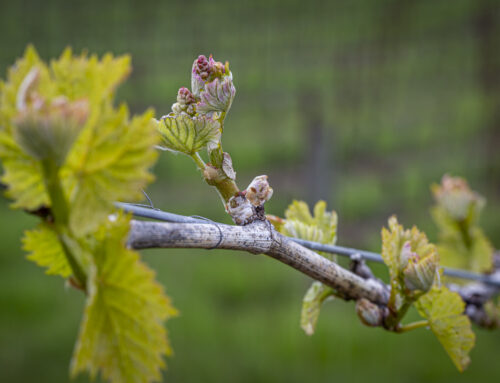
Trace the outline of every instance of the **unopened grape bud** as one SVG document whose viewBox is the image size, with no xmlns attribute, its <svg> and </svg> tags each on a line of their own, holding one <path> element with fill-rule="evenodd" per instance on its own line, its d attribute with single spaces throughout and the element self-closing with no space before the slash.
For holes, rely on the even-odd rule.
<svg viewBox="0 0 500 383">
<path fill-rule="evenodd" d="M 384 316 L 384 310 L 380 307 L 375 304 L 364 298 L 361 298 L 356 301 L 356 311 L 358 316 L 363 324 L 367 326 L 374 327 L 380 326 L 383 324 Z"/>
<path fill-rule="evenodd" d="M 200 55 L 195 61 L 193 67 L 196 73 L 198 74 L 204 79 L 208 78 L 211 72 L 213 65 L 213 60 L 211 56 L 209 61 L 206 56 L 202 55 Z"/>
<path fill-rule="evenodd" d="M 236 225 L 245 225 L 252 222 L 255 216 L 255 211 L 251 203 L 245 197 L 244 193 L 239 193 L 238 195 L 231 197 L 226 205 L 226 210 L 231 216 Z"/>
<path fill-rule="evenodd" d="M 441 185 L 435 185 L 432 190 L 435 198 L 439 205 L 443 207 L 448 214 L 454 219 L 458 221 L 464 220 L 468 215 L 471 208 L 475 206 L 482 208 L 484 204 L 484 199 L 477 193 L 471 190 L 466 180 L 459 177 L 452 177 L 448 175 L 444 175 L 441 182 Z"/>
<path fill-rule="evenodd" d="M 191 104 L 195 102 L 195 99 L 193 95 L 190 91 L 190 90 L 184 87 L 181 87 L 178 92 L 177 98 L 177 102 L 183 105 L 187 105 Z"/>
<path fill-rule="evenodd" d="M 400 255 L 400 270 L 403 270 L 408 264 L 409 260 L 417 255 L 416 253 L 412 253 L 411 249 L 411 245 L 409 241 L 405 242 L 402 248 Z"/>
<path fill-rule="evenodd" d="M 197 98 L 199 95 L 209 77 L 212 72 L 213 64 L 213 60 L 211 56 L 209 61 L 204 55 L 200 55 L 196 60 L 195 58 L 192 69 L 191 88 L 193 93 Z"/>
<path fill-rule="evenodd" d="M 421 259 L 417 258 L 413 258 L 409 259 L 409 263 L 403 271 L 404 277 L 404 281 L 406 288 L 412 291 L 417 290 L 427 292 L 432 286 L 438 273 L 439 265 L 439 257 L 436 251 L 432 251 L 431 253 Z"/>
<path fill-rule="evenodd" d="M 273 191 L 268 182 L 268 175 L 262 175 L 254 178 L 252 182 L 248 186 L 246 190 L 246 198 L 255 206 L 262 206 L 266 202 L 272 197 Z"/>
<path fill-rule="evenodd" d="M 37 93 L 36 78 L 37 69 L 35 68 L 26 76 L 18 91 L 17 100 L 18 113 L 14 120 L 15 128 L 14 133 L 16 140 L 26 153 L 38 160 L 52 158 L 59 166 L 63 163 L 69 151 L 86 121 L 89 113 L 88 101 L 84 99 L 71 102 L 64 96 L 59 96 L 48 102 Z"/>
</svg>

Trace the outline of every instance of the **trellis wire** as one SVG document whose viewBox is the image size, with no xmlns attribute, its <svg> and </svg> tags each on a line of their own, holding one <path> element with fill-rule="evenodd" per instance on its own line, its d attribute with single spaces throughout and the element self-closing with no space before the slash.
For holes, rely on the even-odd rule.
<svg viewBox="0 0 500 383">
<path fill-rule="evenodd" d="M 153 219 L 161 221 L 179 223 L 198 223 L 207 224 L 214 223 L 218 224 L 217 222 L 213 222 L 208 219 L 195 218 L 162 211 L 157 209 L 148 208 L 128 203 L 121 203 L 117 202 L 116 206 L 138 217 Z M 309 241 L 293 238 L 290 239 L 309 249 L 317 251 L 321 251 L 349 257 L 355 254 L 359 254 L 364 260 L 383 263 L 383 260 L 380 254 L 372 252 L 345 247 L 339 246 L 321 244 L 316 242 Z M 462 270 L 450 268 L 442 268 L 445 275 L 462 279 L 472 280 L 500 288 L 500 279 L 490 276 Z"/>
</svg>

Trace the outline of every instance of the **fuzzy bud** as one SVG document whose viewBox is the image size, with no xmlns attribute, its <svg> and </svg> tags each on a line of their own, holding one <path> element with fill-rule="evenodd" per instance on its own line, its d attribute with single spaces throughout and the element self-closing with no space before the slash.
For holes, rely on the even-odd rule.
<svg viewBox="0 0 500 383">
<path fill-rule="evenodd" d="M 408 264 L 403 271 L 405 287 L 411 291 L 418 290 L 425 292 L 429 291 L 433 284 L 439 272 L 439 255 L 434 251 L 422 258 L 419 258 L 418 256 L 410 258 Z"/>
<path fill-rule="evenodd" d="M 400 255 L 400 270 L 402 270 L 408 266 L 409 260 L 413 258 L 418 256 L 417 254 L 411 251 L 411 245 L 409 241 L 405 242 L 402 248 Z"/>
<path fill-rule="evenodd" d="M 246 190 L 246 198 L 255 206 L 262 206 L 266 202 L 272 197 L 273 191 L 268 182 L 268 175 L 262 175 L 254 178 L 252 182 L 248 186 Z"/>
<path fill-rule="evenodd" d="M 183 105 L 187 105 L 191 104 L 195 102 L 195 99 L 193 95 L 190 91 L 190 90 L 184 87 L 181 87 L 178 92 L 177 98 L 177 102 Z"/>
<path fill-rule="evenodd" d="M 383 309 L 375 304 L 364 298 L 356 300 L 356 311 L 358 316 L 363 324 L 370 327 L 374 327 L 381 326 L 384 320 L 384 313 Z"/>
<path fill-rule="evenodd" d="M 256 214 L 254 209 L 251 203 L 245 197 L 244 193 L 239 193 L 238 195 L 231 197 L 226 205 L 226 210 L 231 216 L 236 225 L 242 226 L 247 224 L 253 222 Z"/>
<path fill-rule="evenodd" d="M 227 112 L 230 108 L 236 92 L 233 82 L 233 78 L 227 62 L 224 64 L 214 60 L 212 56 L 207 59 L 205 56 L 201 55 L 193 62 L 191 82 L 192 93 L 193 97 L 200 100 L 197 106 L 197 112 L 207 114 Z"/>
<path fill-rule="evenodd" d="M 194 95 L 185 87 L 181 87 L 178 92 L 177 98 L 177 102 L 172 105 L 172 109 L 173 113 L 178 115 L 184 113 L 189 115 L 194 116 L 196 112 L 195 101 Z"/>
<path fill-rule="evenodd" d="M 17 103 L 18 113 L 14 121 L 16 128 L 14 132 L 16 140 L 26 153 L 38 160 L 52 158 L 58 165 L 62 165 L 71 147 L 84 125 L 89 114 L 88 100 L 84 99 L 71 102 L 64 96 L 59 96 L 48 102 L 36 92 L 38 68 L 34 68 L 28 73 L 20 87 L 17 96 Z"/>
<path fill-rule="evenodd" d="M 206 82 L 210 76 L 212 72 L 213 64 L 213 60 L 211 56 L 209 61 L 204 55 L 200 55 L 196 60 L 195 58 L 192 68 L 191 86 L 193 94 L 198 97 Z"/>
<path fill-rule="evenodd" d="M 467 218 L 471 208 L 475 207 L 482 208 L 484 205 L 484 199 L 478 194 L 471 190 L 466 180 L 459 177 L 452 177 L 448 175 L 444 175 L 441 182 L 441 185 L 435 185 L 432 189 L 435 198 L 438 204 L 443 207 L 446 212 L 454 219 L 458 221 L 461 221 Z"/>
</svg>

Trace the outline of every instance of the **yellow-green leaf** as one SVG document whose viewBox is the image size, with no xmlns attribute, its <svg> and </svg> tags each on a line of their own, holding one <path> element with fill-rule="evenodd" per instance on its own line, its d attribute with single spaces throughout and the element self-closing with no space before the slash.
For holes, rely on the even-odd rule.
<svg viewBox="0 0 500 383">
<path fill-rule="evenodd" d="M 411 229 L 404 229 L 402 225 L 399 225 L 396 217 L 392 216 L 388 222 L 389 229 L 383 228 L 382 231 L 382 257 L 390 272 L 391 279 L 396 279 L 402 270 L 401 266 L 402 264 L 401 254 L 403 246 L 406 242 L 410 243 L 411 251 L 417 254 L 421 259 L 435 252 L 435 246 L 429 242 L 425 234 L 425 233 L 419 231 L 415 226 Z"/>
<path fill-rule="evenodd" d="M 11 135 L 4 131 L 0 131 L 0 156 L 4 173 L 0 179 L 9 187 L 5 194 L 14 201 L 11 206 L 14 208 L 22 208 L 28 210 L 35 210 L 41 206 L 49 204 L 48 198 L 42 178 L 40 163 L 22 151 L 18 144 L 13 139 Z"/>
<path fill-rule="evenodd" d="M 28 73 L 36 66 L 40 71 L 37 90 L 47 96 L 53 95 L 53 85 L 50 79 L 49 70 L 47 66 L 41 59 L 33 46 L 29 45 L 26 49 L 22 58 L 18 59 L 14 65 L 9 68 L 6 81 L 0 81 L 0 131 L 3 129 L 10 133 L 13 126 L 12 120 L 17 114 L 16 102 L 19 88 Z"/>
<path fill-rule="evenodd" d="M 328 244 L 334 245 L 336 241 L 337 219 L 337 215 L 334 211 L 330 212 L 326 211 L 326 203 L 322 201 L 317 202 L 314 208 L 314 216 L 311 215 L 308 205 L 302 201 L 294 201 L 288 208 L 285 213 L 286 220 L 280 231 L 284 234 L 292 237 Z"/>
<path fill-rule="evenodd" d="M 39 74 L 33 86 L 39 103 L 46 106 L 55 100 L 85 100 L 89 102 L 90 115 L 86 122 L 83 135 L 87 138 L 79 141 L 85 148 L 76 148 L 75 156 L 80 156 L 79 161 L 91 160 L 95 158 L 102 159 L 104 155 L 113 156 L 116 152 L 103 154 L 102 142 L 108 139 L 107 147 L 122 145 L 122 150 L 133 154 L 126 159 L 121 159 L 123 163 L 136 168 L 140 166 L 131 162 L 137 162 L 138 147 L 145 141 L 138 138 L 139 144 L 135 144 L 137 132 L 146 125 L 142 122 L 134 132 L 135 136 L 127 141 L 131 134 L 127 133 L 125 143 L 122 136 L 129 129 L 128 122 L 116 121 L 121 126 L 109 126 L 109 122 L 119 113 L 114 111 L 111 104 L 115 88 L 126 76 L 130 71 L 130 58 L 126 56 L 115 58 L 107 53 L 100 61 L 96 56 L 87 57 L 87 55 L 73 56 L 70 49 L 65 50 L 60 58 L 51 62 L 50 68 L 40 59 L 34 48 L 30 46 L 26 50 L 24 57 L 20 59 L 9 70 L 6 82 L 0 84 L 0 157 L 4 171 L 2 179 L 8 186 L 7 196 L 14 200 L 13 207 L 32 210 L 49 203 L 41 175 L 40 164 L 24 151 L 16 136 L 15 120 L 19 113 L 17 104 L 20 87 L 28 73 L 36 66 Z M 62 171 L 61 175 L 68 196 L 73 194 L 73 188 L 80 186 L 89 180 L 88 168 L 77 166 L 74 172 Z M 152 143 L 150 151 L 156 142 L 155 134 L 144 128 L 144 136 Z M 114 181 L 122 179 L 123 173 L 115 174 L 114 169 L 107 169 L 114 177 Z M 90 195 L 89 199 L 93 203 L 96 199 L 92 190 L 86 190 Z M 142 177 L 135 183 L 139 188 L 145 184 Z M 149 167 L 152 162 L 148 154 L 144 166 Z M 130 197 L 130 187 L 121 194 L 126 197 Z M 78 229 L 82 229 L 90 220 L 84 219 Z M 99 150 L 86 157 L 84 151 L 95 151 Z M 123 149 L 129 142 L 134 142 L 131 148 Z M 94 180 L 91 186 L 98 184 L 101 180 Z M 106 167 L 109 163 L 103 162 L 102 167 Z M 106 200 L 106 193 L 100 196 Z M 148 119 L 152 118 L 152 114 L 147 114 Z M 90 149 L 88 144 L 97 146 Z M 130 178 L 135 176 L 133 169 Z M 134 194 L 138 197 L 139 190 Z M 103 213 L 108 214 L 109 209 Z M 102 128 L 107 124 L 107 129 Z"/>
<path fill-rule="evenodd" d="M 186 114 L 172 115 L 165 116 L 162 120 L 158 122 L 157 126 L 163 140 L 163 144 L 166 149 L 176 152 L 180 152 L 189 155 L 193 155 L 208 145 L 217 144 L 221 135 L 219 122 L 206 116 L 195 117 L 191 117 Z"/>
<path fill-rule="evenodd" d="M 314 208 L 314 215 L 312 215 L 307 204 L 303 201 L 293 201 L 286 210 L 284 220 L 275 217 L 272 221 L 280 223 L 275 226 L 282 234 L 296 238 L 327 244 L 334 245 L 336 241 L 337 219 L 337 215 L 335 211 L 328 212 L 326 209 L 326 202 L 322 201 L 317 202 Z M 313 282 L 304 297 L 302 307 L 300 323 L 303 330 L 309 335 L 313 335 L 322 304 L 325 299 L 333 294 L 333 290 L 329 287 L 319 282 Z M 333 255 L 323 252 L 318 253 L 329 259 L 334 259 Z"/>
<path fill-rule="evenodd" d="M 100 372 L 103 378 L 113 383 L 131 383 L 159 381 L 161 377 L 160 369 L 165 366 L 163 357 L 171 353 L 164 326 L 166 319 L 176 314 L 176 310 L 171 305 L 160 284 L 156 283 L 154 272 L 141 262 L 137 253 L 124 247 L 129 228 L 129 220 L 120 214 L 101 228 L 96 235 L 96 244 L 93 254 L 94 261 L 90 269 L 87 301 L 79 336 L 71 363 L 71 371 L 72 377 L 85 370 L 89 371 L 92 379 Z"/>
<path fill-rule="evenodd" d="M 130 121 L 127 108 L 123 106 L 116 112 L 110 110 L 93 126 L 86 127 L 69 158 L 67 171 L 72 182 L 70 208 L 70 224 L 73 231 L 79 236 L 89 232 L 95 228 L 98 223 L 112 211 L 114 201 L 128 201 L 140 199 L 142 195 L 142 190 L 153 178 L 148 169 L 153 165 L 157 157 L 157 153 L 154 148 L 158 142 L 159 136 L 150 123 L 153 116 L 152 111 L 147 111 L 142 115 L 135 117 Z"/>
<path fill-rule="evenodd" d="M 66 48 L 59 59 L 51 61 L 50 67 L 53 79 L 56 86 L 56 94 L 65 96 L 70 100 L 77 100 L 83 98 L 88 99 L 92 107 L 96 107 L 104 100 L 109 101 L 113 98 L 116 87 L 131 73 L 130 56 L 126 55 L 114 58 L 110 53 L 106 54 L 99 60 L 96 55 L 89 56 L 85 53 L 78 56 L 73 55 L 71 48 Z"/>
<path fill-rule="evenodd" d="M 449 290 L 444 287 L 434 287 L 426 294 L 419 298 L 415 305 L 420 315 L 427 319 L 431 329 L 448 354 L 459 371 L 463 371 L 468 365 L 470 361 L 469 352 L 473 348 L 475 341 L 475 336 L 471 329 L 471 324 L 469 319 L 464 313 L 465 306 L 464 303 L 458 294 Z"/>
<path fill-rule="evenodd" d="M 307 335 L 313 335 L 320 312 L 322 303 L 329 297 L 333 295 L 333 289 L 319 282 L 313 282 L 312 284 L 306 293 L 303 300 L 302 306 L 300 323 L 301 327 Z"/>
<path fill-rule="evenodd" d="M 48 70 L 47 66 L 41 60 L 33 46 L 28 46 L 23 56 L 8 70 L 6 82 L 0 81 L 0 158 L 4 172 L 1 179 L 9 187 L 5 195 L 14 201 L 11 207 L 33 210 L 48 203 L 48 200 L 40 173 L 41 172 L 39 164 L 24 152 L 13 138 L 13 120 L 17 113 L 16 105 L 18 90 L 25 77 L 35 65 L 41 71 L 38 84 L 40 90 L 49 93 L 51 88 Z"/>
<path fill-rule="evenodd" d="M 71 275 L 72 271 L 67 261 L 56 233 L 46 224 L 40 224 L 35 230 L 26 231 L 23 240 L 23 249 L 31 253 L 26 257 L 40 266 L 47 267 L 46 274 L 53 275 L 59 275 L 65 278 Z"/>
</svg>

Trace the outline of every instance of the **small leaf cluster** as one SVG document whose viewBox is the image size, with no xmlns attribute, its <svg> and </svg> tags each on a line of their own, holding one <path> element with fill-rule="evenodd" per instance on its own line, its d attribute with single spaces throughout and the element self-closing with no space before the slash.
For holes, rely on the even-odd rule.
<svg viewBox="0 0 500 383">
<path fill-rule="evenodd" d="M 427 237 L 415 227 L 410 230 L 405 230 L 397 221 L 396 217 L 390 217 L 389 222 L 389 229 L 383 228 L 382 233 L 382 257 L 389 270 L 391 282 L 391 294 L 388 305 L 389 313 L 384 320 L 383 326 L 396 332 L 411 328 L 412 325 L 401 325 L 401 321 L 411 305 L 415 306 L 422 317 L 426 320 L 425 324 L 432 330 L 460 372 L 471 362 L 468 355 L 474 344 L 475 338 L 469 318 L 464 314 L 465 304 L 457 293 L 451 291 L 440 283 L 439 258 L 434 245 L 428 242 Z"/>
<path fill-rule="evenodd" d="M 268 216 L 275 226 L 278 231 L 285 235 L 296 238 L 331 245 L 336 244 L 337 220 L 338 222 L 336 211 L 326 211 L 326 202 L 322 201 L 317 202 L 314 207 L 312 216 L 306 201 L 294 201 L 289 206 L 285 212 L 285 220 L 277 217 Z M 328 298 L 332 297 L 336 294 L 334 290 L 320 282 L 313 282 L 303 298 L 300 325 L 307 335 L 313 335 L 318 320 L 322 303 Z M 330 254 L 319 252 L 319 254 L 331 260 L 335 258 Z"/>
<path fill-rule="evenodd" d="M 193 156 L 205 147 L 214 167 L 222 170 L 223 153 L 221 147 L 221 136 L 225 117 L 231 107 L 236 91 L 233 82 L 233 77 L 228 64 L 223 64 L 214 60 L 212 56 L 208 57 L 201 55 L 193 62 L 191 77 L 191 91 L 185 87 L 180 88 L 177 95 L 177 102 L 172 105 L 172 112 L 165 116 L 157 123 L 157 127 L 163 139 L 163 145 L 165 149 Z M 232 179 L 230 175 L 224 172 L 222 176 Z"/>
<path fill-rule="evenodd" d="M 465 304 L 457 293 L 451 291 L 440 283 L 441 275 L 438 252 L 435 246 L 429 242 L 425 234 L 414 227 L 410 230 L 406 230 L 400 225 L 395 217 L 391 217 L 387 228 L 382 229 L 382 257 L 389 270 L 390 278 L 390 297 L 386 306 L 379 305 L 362 298 L 356 302 L 356 311 L 362 323 L 368 326 L 380 326 L 392 332 L 402 332 L 421 327 L 429 327 L 438 339 L 460 372 L 470 363 L 469 353 L 476 341 L 469 318 L 464 314 Z M 272 216 L 267 217 L 282 234 L 296 238 L 333 245 L 336 241 L 337 221 L 336 212 L 326 212 L 326 203 L 322 201 L 316 203 L 313 216 L 306 203 L 301 201 L 294 201 L 286 210 L 284 219 Z M 337 294 L 334 290 L 319 282 L 313 282 L 303 300 L 300 325 L 308 335 L 313 335 L 323 302 Z M 404 325 L 402 321 L 408 311 L 413 305 L 425 320 Z M 333 260 L 330 255 L 319 253 Z"/>
<path fill-rule="evenodd" d="M 157 158 L 155 148 L 160 138 L 151 123 L 154 114 L 150 109 L 141 115 L 131 117 L 126 105 L 114 106 L 113 101 L 115 90 L 131 71 L 129 57 L 74 55 L 69 48 L 56 60 L 46 64 L 32 47 L 28 47 L 24 55 L 8 72 L 6 81 L 0 82 L 0 158 L 4 172 L 1 179 L 7 186 L 6 195 L 13 200 L 12 207 L 32 211 L 45 211 L 37 228 L 26 232 L 23 241 L 24 249 L 29 252 L 28 258 L 46 269 L 47 274 L 59 275 L 86 294 L 85 310 L 71 365 L 72 376 L 87 369 L 92 377 L 100 373 L 104 379 L 113 382 L 147 382 L 160 380 L 163 357 L 171 352 L 163 322 L 176 313 L 162 287 L 155 280 L 154 274 L 140 259 L 138 254 L 125 246 L 131 219 L 114 207 L 114 200 L 139 200 L 142 190 L 153 178 L 149 170 Z"/>
<path fill-rule="evenodd" d="M 449 267 L 460 268 L 482 273 L 491 271 L 493 264 L 493 247 L 477 223 L 481 212 L 485 205 L 485 199 L 477 193 L 471 190 L 466 180 L 462 178 L 444 175 L 440 185 L 432 185 L 432 191 L 437 204 L 430 211 L 439 230 L 438 249 L 442 264 Z"/>
</svg>

